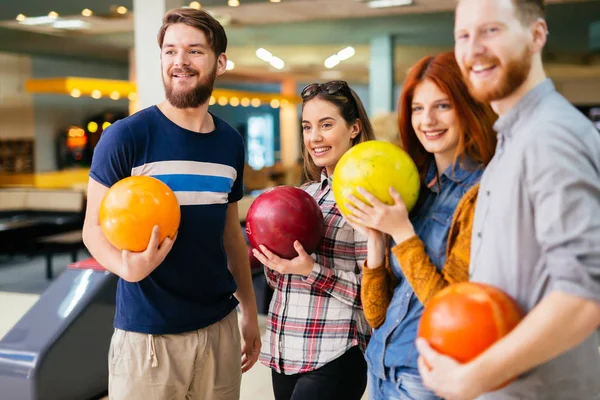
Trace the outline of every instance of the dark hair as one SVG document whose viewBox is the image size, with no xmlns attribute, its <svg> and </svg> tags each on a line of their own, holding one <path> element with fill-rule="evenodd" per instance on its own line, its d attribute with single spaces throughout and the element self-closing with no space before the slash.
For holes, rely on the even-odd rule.
<svg viewBox="0 0 600 400">
<path fill-rule="evenodd" d="M 476 100 L 471 96 L 462 76 L 453 52 L 447 52 L 434 56 L 424 57 L 411 68 L 405 80 L 398 106 L 399 122 L 399 130 L 403 148 L 413 159 L 419 172 L 422 183 L 434 157 L 432 153 L 427 152 L 419 140 L 412 126 L 412 104 L 415 88 L 422 82 L 428 80 L 432 82 L 443 92 L 448 96 L 459 122 L 459 139 L 455 161 L 462 156 L 467 156 L 473 161 L 486 165 L 494 155 L 496 143 L 496 135 L 493 129 L 493 125 L 497 117 L 489 105 Z"/>
<path fill-rule="evenodd" d="M 302 110 L 307 102 L 315 98 L 321 99 L 330 103 L 336 107 L 348 126 L 360 120 L 360 132 L 352 141 L 352 146 L 362 142 L 375 139 L 374 132 L 366 111 L 359 97 L 348 85 L 345 81 L 331 81 L 321 84 L 313 83 L 304 88 L 301 95 L 303 101 Z M 303 144 L 303 181 L 306 182 L 319 180 L 321 172 L 321 168 L 316 165 L 310 156 L 308 149 Z"/>
<path fill-rule="evenodd" d="M 517 18 L 524 24 L 529 24 L 540 18 L 545 19 L 545 0 L 512 0 Z"/>
<path fill-rule="evenodd" d="M 158 43 L 160 48 L 162 48 L 165 34 L 168 27 L 174 24 L 181 23 L 195 28 L 202 31 L 206 36 L 210 44 L 211 48 L 215 53 L 216 56 L 226 52 L 227 44 L 227 37 L 224 28 L 215 18 L 205 11 L 188 8 L 179 8 L 168 11 L 163 19 L 163 23 L 158 34 Z"/>
</svg>

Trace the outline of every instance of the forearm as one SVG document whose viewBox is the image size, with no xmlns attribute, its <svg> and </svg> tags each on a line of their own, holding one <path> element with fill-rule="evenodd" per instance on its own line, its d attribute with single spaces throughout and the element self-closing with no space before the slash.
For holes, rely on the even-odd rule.
<svg viewBox="0 0 600 400">
<path fill-rule="evenodd" d="M 257 313 L 257 309 L 252 281 L 252 277 L 246 244 L 240 227 L 237 233 L 225 241 L 225 248 L 227 253 L 229 268 L 237 285 L 237 289 L 235 295 L 239 302 L 242 315 L 252 316 L 256 317 Z"/>
<path fill-rule="evenodd" d="M 105 237 L 100 226 L 84 226 L 83 233 L 83 240 L 86 247 L 94 259 L 103 267 L 128 282 L 138 282 L 146 278 L 156 267 L 149 263 L 140 268 L 130 267 L 123 262 L 123 258 L 122 251 L 114 247 Z"/>
<path fill-rule="evenodd" d="M 559 292 L 553 292 L 543 299 L 524 319 L 516 328 L 504 338 L 496 343 L 480 356 L 469 364 L 470 370 L 476 377 L 475 381 L 482 385 L 482 391 L 489 391 L 509 380 L 575 347 L 596 331 L 600 325 L 600 303 Z"/>
<path fill-rule="evenodd" d="M 123 252 L 112 245 L 105 237 L 100 226 L 84 226 L 83 233 L 83 241 L 86 247 L 97 262 L 109 271 L 128 282 L 138 282 L 144 279 L 157 268 L 152 263 L 148 262 L 137 267 L 128 265 L 123 260 Z"/>
<path fill-rule="evenodd" d="M 377 328 L 385 322 L 386 313 L 393 296 L 393 287 L 394 283 L 385 266 L 380 266 L 376 268 L 367 268 L 366 265 L 363 269 L 363 277 L 361 289 L 361 296 L 365 318 L 371 327 Z"/>
<path fill-rule="evenodd" d="M 365 265 L 370 268 L 375 268 L 380 267 L 385 265 L 386 247 L 387 246 L 386 239 L 382 234 L 378 233 L 369 235 L 366 245 L 367 254 L 365 262 Z"/>
<path fill-rule="evenodd" d="M 94 259 L 103 267 L 109 271 L 119 276 L 123 276 L 122 252 L 110 244 L 106 239 L 99 226 L 84 226 L 83 233 L 82 235 L 84 244 Z"/>
<path fill-rule="evenodd" d="M 413 289 L 416 295 L 422 304 L 426 304 L 433 296 L 446 287 L 451 284 L 468 280 L 468 251 L 458 252 L 454 251 L 449 255 L 446 263 L 440 273 L 427 254 L 423 243 L 416 235 L 398 244 L 392 248 L 393 255 L 398 261 L 404 275 Z"/>
</svg>

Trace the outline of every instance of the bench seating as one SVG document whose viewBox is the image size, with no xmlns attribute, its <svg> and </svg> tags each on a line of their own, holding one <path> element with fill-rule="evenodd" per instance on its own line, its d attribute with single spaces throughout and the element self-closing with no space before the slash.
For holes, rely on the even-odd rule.
<svg viewBox="0 0 600 400">
<path fill-rule="evenodd" d="M 84 248 L 81 229 L 49 236 L 43 237 L 39 239 L 41 250 L 44 254 L 46 261 L 46 278 L 49 280 L 53 279 L 53 267 L 52 262 L 54 254 L 60 254 L 67 253 L 71 254 L 71 262 L 73 263 L 77 262 L 78 254 L 79 250 Z"/>
<path fill-rule="evenodd" d="M 12 255 L 22 253 L 32 255 L 38 252 L 43 245 L 40 239 L 50 236 L 81 229 L 83 225 L 83 221 L 85 206 L 85 193 L 79 190 L 65 189 L 60 190 L 54 189 L 20 188 L 1 188 L 0 193 L 0 254 L 7 254 Z"/>
</svg>

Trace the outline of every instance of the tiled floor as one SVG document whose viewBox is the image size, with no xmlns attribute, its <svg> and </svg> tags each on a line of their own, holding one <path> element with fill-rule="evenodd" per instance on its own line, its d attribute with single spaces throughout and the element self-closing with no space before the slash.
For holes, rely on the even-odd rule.
<svg viewBox="0 0 600 400">
<path fill-rule="evenodd" d="M 28 294 L 16 293 L 0 292 L 0 338 L 2 338 L 12 327 L 29 309 L 37 300 L 39 296 L 35 294 Z"/>
</svg>

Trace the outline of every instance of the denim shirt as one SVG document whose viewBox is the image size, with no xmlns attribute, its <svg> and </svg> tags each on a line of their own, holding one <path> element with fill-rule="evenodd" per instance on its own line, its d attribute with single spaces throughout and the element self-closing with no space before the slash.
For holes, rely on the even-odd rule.
<svg viewBox="0 0 600 400">
<path fill-rule="evenodd" d="M 374 331 L 365 355 L 370 370 L 381 379 L 386 380 L 386 369 L 402 370 L 418 373 L 417 366 L 418 352 L 415 345 L 419 321 L 424 307 L 418 299 L 409 283 L 404 277 L 397 259 L 391 255 L 390 259 L 392 271 L 399 282 L 395 288 L 392 300 L 387 310 L 385 323 Z M 429 182 L 428 187 L 424 192 L 425 197 L 419 209 L 411 219 L 415 232 L 425 245 L 425 250 L 434 265 L 441 271 L 446 259 L 446 251 L 448 235 L 454 212 L 460 200 L 467 191 L 480 180 L 483 168 L 472 162 L 464 162 L 464 169 L 457 164 L 449 167 L 439 178 L 439 184 L 437 184 L 437 169 L 434 161 L 432 162 L 424 181 Z M 392 240 L 391 247 L 396 246 Z"/>
</svg>

